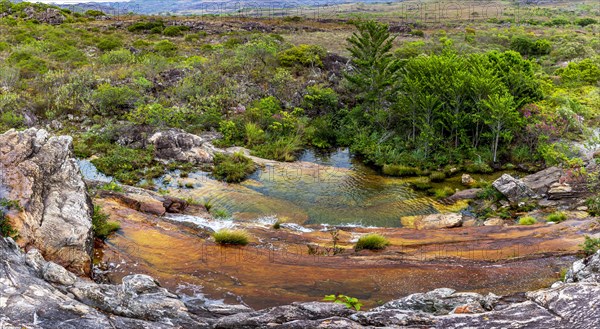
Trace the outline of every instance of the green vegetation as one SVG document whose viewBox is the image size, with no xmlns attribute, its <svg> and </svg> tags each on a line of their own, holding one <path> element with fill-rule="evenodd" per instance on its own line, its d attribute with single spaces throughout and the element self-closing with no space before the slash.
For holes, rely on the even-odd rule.
<svg viewBox="0 0 600 329">
<path fill-rule="evenodd" d="M 584 236 L 585 239 L 583 244 L 579 246 L 582 248 L 583 253 L 587 256 L 589 256 L 595 254 L 599 249 L 600 251 L 600 238 L 593 238 L 586 235 L 587 236 Z"/>
<path fill-rule="evenodd" d="M 351 297 L 344 295 L 340 294 L 336 296 L 337 295 L 334 294 L 330 295 L 326 295 L 323 300 L 324 301 L 328 301 L 344 305 L 348 308 L 353 309 L 357 311 L 360 311 L 360 309 L 363 305 L 357 298 Z"/>
<path fill-rule="evenodd" d="M 596 195 L 596 196 L 590 198 L 586 200 L 586 205 L 588 208 L 588 213 L 593 216 L 600 216 L 600 195 Z"/>
<path fill-rule="evenodd" d="M 257 156 L 282 161 L 293 161 L 307 147 L 325 148 L 346 147 L 385 174 L 397 176 L 428 176 L 435 183 L 452 167 L 472 173 L 489 173 L 505 164 L 574 165 L 566 140 L 583 140 L 589 127 L 599 122 L 600 43 L 596 38 L 597 21 L 586 7 L 573 12 L 560 8 L 551 14 L 534 11 L 525 25 L 513 24 L 514 17 L 472 20 L 464 29 L 456 29 L 452 22 L 419 23 L 409 36 L 396 39 L 387 25 L 373 20 L 352 20 L 326 23 L 304 18 L 265 20 L 274 33 L 249 31 L 226 17 L 205 17 L 211 24 L 232 26 L 209 33 L 191 31 L 176 19 L 136 16 L 128 26 L 116 27 L 95 18 L 105 14 L 94 10 L 81 15 L 62 10 L 66 22 L 54 26 L 28 19 L 23 10 L 30 5 L 41 13 L 51 6 L 3 1 L 0 11 L 8 15 L 0 19 L 0 81 L 0 132 L 13 128 L 20 129 L 34 121 L 45 125 L 57 119 L 74 138 L 77 156 L 95 158 L 99 170 L 126 184 L 134 184 L 172 168 L 152 160 L 152 151 L 136 140 L 158 129 L 177 128 L 196 133 L 219 131 L 224 137 L 214 143 L 219 147 L 244 146 Z M 122 139 L 121 134 L 139 129 L 141 134 Z M 319 30 L 300 35 L 289 31 L 296 29 Z M 344 65 L 349 59 L 352 70 Z"/>
<path fill-rule="evenodd" d="M 212 213 L 215 218 L 225 218 L 230 217 L 229 212 L 225 209 L 214 209 L 213 208 Z"/>
<path fill-rule="evenodd" d="M 221 229 L 212 235 L 216 243 L 222 245 L 239 245 L 246 246 L 249 242 L 249 235 L 246 231 L 240 230 Z"/>
<path fill-rule="evenodd" d="M 243 155 L 240 151 L 231 155 L 225 154 L 215 154 L 214 163 L 213 175 L 219 179 L 221 179 L 229 183 L 235 183 L 243 181 L 246 177 L 255 171 L 256 167 L 252 161 L 252 160 Z"/>
<path fill-rule="evenodd" d="M 521 225 L 532 225 L 537 223 L 537 221 L 534 217 L 530 216 L 523 216 L 525 217 L 521 217 L 518 222 L 520 226 Z"/>
<path fill-rule="evenodd" d="M 369 250 L 382 250 L 389 246 L 390 244 L 389 240 L 383 236 L 375 233 L 365 235 L 361 236 L 353 248 L 357 251 L 364 250 L 364 249 Z"/>
<path fill-rule="evenodd" d="M 101 207 L 97 205 L 94 205 L 92 219 L 92 228 L 95 237 L 104 240 L 110 236 L 110 234 L 120 229 L 120 223 L 112 221 L 108 221 L 109 215 L 103 212 Z"/>
<path fill-rule="evenodd" d="M 14 200 L 10 200 L 2 198 L 0 201 L 0 237 L 10 237 L 14 239 L 18 239 L 18 233 L 12 226 L 8 218 L 5 213 L 5 210 L 15 209 L 20 211 L 22 209 L 18 202 Z"/>
<path fill-rule="evenodd" d="M 547 217 L 547 221 L 552 222 L 559 223 L 565 221 L 567 218 L 566 214 L 562 212 L 554 212 Z"/>
</svg>

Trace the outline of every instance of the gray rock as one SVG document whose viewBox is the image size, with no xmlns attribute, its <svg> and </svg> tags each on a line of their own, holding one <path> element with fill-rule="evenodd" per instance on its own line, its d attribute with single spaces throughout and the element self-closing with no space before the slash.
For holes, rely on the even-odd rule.
<svg viewBox="0 0 600 329">
<path fill-rule="evenodd" d="M 19 244 L 23 247 L 34 247 L 39 250 L 45 258 L 56 262 L 79 274 L 89 273 L 91 269 L 92 236 L 91 223 L 92 205 L 79 171 L 79 167 L 72 154 L 72 138 L 67 136 L 49 137 L 45 130 L 32 128 L 19 132 L 12 130 L 0 135 L 0 190 L 4 189 L 8 191 L 6 198 L 18 202 L 23 211 L 13 211 L 8 214 L 11 222 L 20 234 Z"/>
<path fill-rule="evenodd" d="M 69 286 L 73 285 L 76 282 L 77 278 L 74 274 L 68 271 L 63 267 L 53 262 L 48 262 L 42 267 L 42 272 L 43 278 L 47 281 L 51 283 L 55 283 L 60 285 Z"/>
<path fill-rule="evenodd" d="M 148 140 L 150 144 L 154 145 L 155 158 L 165 161 L 174 161 L 189 162 L 195 164 L 212 163 L 215 150 L 210 141 L 217 137 L 212 135 L 207 135 L 203 137 L 190 134 L 186 132 L 174 129 L 164 131 L 155 133 Z"/>
<path fill-rule="evenodd" d="M 562 169 L 557 167 L 551 167 L 527 176 L 522 179 L 523 183 L 536 193 L 540 195 L 546 195 L 552 184 L 558 182 L 563 173 Z"/>
<path fill-rule="evenodd" d="M 515 203 L 532 198 L 537 198 L 538 196 L 535 192 L 524 183 L 520 180 L 515 178 L 508 174 L 503 174 L 501 177 L 494 181 L 492 185 L 500 192 L 511 202 Z"/>
<path fill-rule="evenodd" d="M 600 250 L 590 257 L 574 262 L 565 277 L 565 282 L 569 283 L 580 282 L 589 282 L 600 283 Z"/>
<path fill-rule="evenodd" d="M 448 228 L 461 227 L 463 219 L 461 214 L 453 213 L 446 213 L 444 214 L 434 214 L 423 216 L 419 216 L 415 219 L 414 224 L 416 229 L 435 229 Z"/>
<path fill-rule="evenodd" d="M 483 190 L 479 188 L 474 188 L 472 189 L 468 189 L 460 191 L 458 191 L 451 196 L 445 199 L 446 201 L 451 202 L 455 202 L 461 200 L 468 200 L 475 199 L 479 193 Z"/>
</svg>

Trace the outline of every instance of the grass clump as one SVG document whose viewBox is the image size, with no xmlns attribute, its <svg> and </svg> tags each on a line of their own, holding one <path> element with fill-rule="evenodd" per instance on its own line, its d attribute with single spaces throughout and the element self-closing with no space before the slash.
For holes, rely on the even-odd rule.
<svg viewBox="0 0 600 329">
<path fill-rule="evenodd" d="M 256 168 L 252 160 L 243 155 L 240 151 L 232 155 L 220 154 L 215 154 L 214 160 L 215 166 L 214 164 L 213 175 L 217 178 L 223 180 L 229 183 L 237 183 L 242 181 L 249 175 L 254 172 Z"/>
<path fill-rule="evenodd" d="M 353 248 L 357 251 L 364 250 L 364 249 L 371 250 L 382 250 L 389 246 L 390 244 L 389 240 L 383 236 L 375 233 L 371 233 L 373 234 L 368 234 L 361 237 L 359 239 Z"/>
<path fill-rule="evenodd" d="M 229 213 L 227 210 L 223 209 L 214 209 L 212 213 L 214 217 L 219 218 L 225 218 L 229 217 Z"/>
<path fill-rule="evenodd" d="M 242 230 L 222 229 L 212 234 L 216 243 L 222 245 L 239 245 L 246 246 L 249 242 L 249 235 L 246 231 Z"/>
<path fill-rule="evenodd" d="M 519 219 L 519 225 L 532 225 L 537 223 L 537 221 L 534 217 L 530 216 L 524 216 Z"/>
<path fill-rule="evenodd" d="M 432 188 L 432 186 L 428 178 L 424 177 L 425 178 L 419 178 L 419 179 L 412 182 L 410 184 L 413 189 L 419 191 L 426 191 Z"/>
<path fill-rule="evenodd" d="M 401 177 L 410 176 L 417 176 L 419 172 L 418 168 L 401 165 L 387 164 L 385 164 L 382 169 L 382 171 L 385 175 Z"/>
<path fill-rule="evenodd" d="M 429 177 L 431 182 L 443 182 L 446 178 L 446 177 L 445 173 L 435 171 L 437 172 L 432 172 Z"/>
<path fill-rule="evenodd" d="M 112 233 L 120 229 L 120 223 L 112 221 L 108 221 L 109 215 L 103 212 L 100 206 L 94 204 L 92 219 L 92 229 L 95 236 L 100 239 L 104 240 Z"/>
<path fill-rule="evenodd" d="M 554 212 L 547 217 L 547 221 L 549 222 L 553 222 L 558 223 L 565 221 L 567 218 L 566 214 L 562 212 Z"/>
<path fill-rule="evenodd" d="M 448 186 L 443 187 L 429 190 L 429 194 L 433 195 L 434 197 L 438 199 L 442 199 L 450 196 L 454 194 L 455 190 Z"/>
</svg>

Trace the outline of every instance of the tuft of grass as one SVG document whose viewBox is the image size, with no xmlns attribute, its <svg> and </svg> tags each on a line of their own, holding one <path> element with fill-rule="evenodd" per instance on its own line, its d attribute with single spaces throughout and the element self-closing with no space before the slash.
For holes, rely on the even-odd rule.
<svg viewBox="0 0 600 329">
<path fill-rule="evenodd" d="M 534 217 L 530 216 L 524 216 L 519 219 L 519 225 L 532 225 L 537 223 L 537 221 Z"/>
<path fill-rule="evenodd" d="M 282 222 L 279 220 L 277 220 L 273 225 L 273 229 L 276 229 L 277 230 L 281 228 L 281 226 Z"/>
<path fill-rule="evenodd" d="M 222 245 L 239 245 L 246 246 L 249 242 L 249 235 L 246 231 L 242 230 L 221 229 L 217 232 L 213 233 L 213 237 L 216 243 Z"/>
<path fill-rule="evenodd" d="M 547 221 L 552 222 L 559 223 L 565 221 L 567 218 L 566 214 L 562 212 L 554 212 L 547 217 Z"/>
<path fill-rule="evenodd" d="M 452 188 L 448 186 L 443 186 L 445 187 L 438 188 L 431 190 L 430 191 L 430 192 L 434 197 L 438 199 L 442 199 L 450 196 L 454 194 L 456 192 Z"/>
<path fill-rule="evenodd" d="M 382 250 L 389 246 L 390 244 L 389 240 L 383 236 L 375 233 L 371 233 L 360 237 L 354 247 L 355 250 L 358 251 L 366 249 L 369 250 Z"/>
<path fill-rule="evenodd" d="M 428 178 L 424 177 L 423 177 L 416 180 L 410 184 L 413 189 L 419 191 L 425 191 L 431 189 L 432 187 Z"/>
<path fill-rule="evenodd" d="M 226 218 L 230 216 L 228 211 L 224 209 L 214 209 L 214 211 L 212 213 L 214 217 L 219 218 Z"/>
<path fill-rule="evenodd" d="M 214 164 L 213 175 L 219 179 L 223 180 L 229 183 L 237 183 L 242 181 L 249 175 L 255 171 L 256 167 L 252 161 L 252 160 L 243 155 L 240 151 L 231 155 L 221 154 L 217 153 L 214 157 Z"/>
<path fill-rule="evenodd" d="M 385 164 L 382 169 L 382 171 L 385 175 L 401 177 L 410 176 L 417 176 L 419 172 L 418 168 L 401 165 L 387 164 Z"/>
<path fill-rule="evenodd" d="M 200 204 L 209 212 L 210 212 L 214 205 L 212 200 L 210 199 L 203 199 Z"/>
<path fill-rule="evenodd" d="M 446 178 L 446 177 L 445 173 L 436 171 L 434 172 L 432 172 L 429 177 L 431 182 L 443 182 Z"/>
<path fill-rule="evenodd" d="M 580 245 L 581 248 L 585 255 L 588 256 L 595 254 L 599 249 L 600 251 L 600 238 L 593 238 L 587 235 L 583 237 L 585 238 L 584 243 Z"/>
<path fill-rule="evenodd" d="M 92 222 L 92 229 L 95 236 L 100 239 L 104 240 L 112 233 L 120 229 L 120 223 L 112 221 L 108 221 L 109 215 L 103 212 L 100 206 L 94 205 L 93 211 Z"/>
</svg>

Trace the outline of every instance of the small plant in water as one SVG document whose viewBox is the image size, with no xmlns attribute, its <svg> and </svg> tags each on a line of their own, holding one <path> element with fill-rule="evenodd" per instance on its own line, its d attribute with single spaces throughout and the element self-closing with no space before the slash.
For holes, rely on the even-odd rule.
<svg viewBox="0 0 600 329">
<path fill-rule="evenodd" d="M 389 246 L 390 244 L 389 240 L 383 236 L 375 233 L 371 233 L 363 236 L 359 238 L 359 239 L 355 245 L 354 250 L 359 251 L 364 249 L 371 250 L 382 250 Z"/>
<path fill-rule="evenodd" d="M 279 220 L 277 220 L 273 225 L 273 229 L 276 229 L 277 230 L 281 228 L 281 226 L 282 222 Z"/>
<path fill-rule="evenodd" d="M 212 213 L 214 217 L 219 218 L 225 218 L 229 217 L 229 214 L 227 210 L 223 209 L 214 209 Z"/>
<path fill-rule="evenodd" d="M 212 234 L 216 243 L 222 245 L 241 245 L 243 246 L 249 244 L 249 235 L 246 231 L 242 230 L 222 229 Z"/>
<path fill-rule="evenodd" d="M 340 294 L 336 296 L 337 295 L 333 294 L 331 295 L 326 295 L 323 300 L 324 301 L 328 301 L 344 305 L 349 308 L 351 309 L 355 309 L 356 311 L 360 311 L 360 307 L 364 305 L 356 298 Z"/>
</svg>

